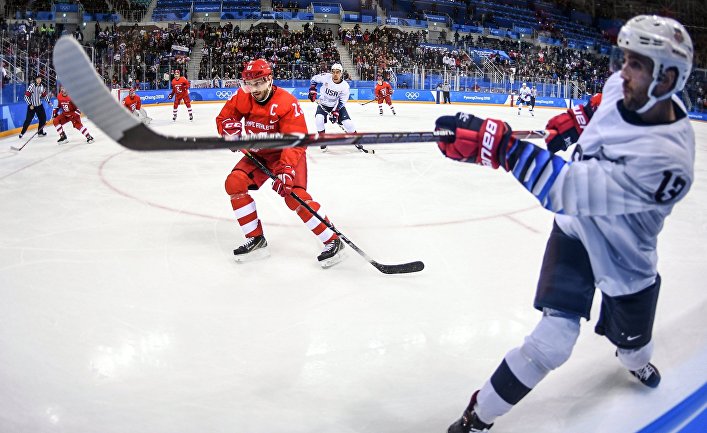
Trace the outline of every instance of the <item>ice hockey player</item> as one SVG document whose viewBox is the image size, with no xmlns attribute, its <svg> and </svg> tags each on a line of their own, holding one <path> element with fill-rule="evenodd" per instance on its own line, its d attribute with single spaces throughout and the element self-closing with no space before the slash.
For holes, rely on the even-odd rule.
<svg viewBox="0 0 707 433">
<path fill-rule="evenodd" d="M 168 96 L 168 100 L 174 97 L 173 112 L 173 121 L 176 121 L 178 108 L 180 101 L 184 101 L 184 103 L 187 108 L 189 115 L 189 120 L 193 121 L 193 116 L 189 94 L 190 83 L 185 77 L 181 76 L 180 70 L 176 69 L 174 72 L 174 77 L 171 82 L 172 90 Z"/>
<path fill-rule="evenodd" d="M 581 317 L 588 320 L 596 287 L 601 291 L 601 304 L 595 331 L 610 340 L 619 363 L 644 385 L 654 389 L 662 381 L 658 370 L 651 362 L 654 346 L 652 332 L 661 282 L 657 269 L 657 238 L 675 204 L 685 197 L 694 179 L 695 134 L 684 106 L 675 93 L 683 89 L 692 68 L 693 48 L 690 36 L 680 23 L 671 18 L 643 15 L 630 19 L 619 31 L 617 42 L 624 59 L 622 66 L 610 76 L 603 89 L 601 105 L 597 107 L 578 106 L 549 120 L 546 128 L 557 131 L 557 138 L 548 138 L 548 148 L 561 149 L 566 141 L 578 141 L 571 163 L 532 143 L 514 139 L 509 125 L 501 120 L 479 118 L 464 112 L 437 119 L 437 128 L 455 131 L 454 142 L 439 142 L 440 150 L 449 158 L 503 169 L 509 172 L 549 210 L 557 214 L 546 248 L 533 306 L 543 312 L 540 321 L 520 346 L 508 352 L 493 374 L 472 397 L 461 418 L 449 427 L 448 433 L 480 432 L 488 430 L 498 418 L 511 410 L 552 371 L 568 361 L 579 334 Z"/>
<path fill-rule="evenodd" d="M 273 85 L 272 67 L 263 59 L 256 59 L 247 63 L 242 72 L 241 87 L 225 104 L 216 119 L 217 132 L 227 139 L 237 139 L 240 135 L 269 133 L 304 134 L 308 132 L 303 112 L 297 100 L 290 92 Z M 307 164 L 305 146 L 282 149 L 265 149 L 248 151 L 278 177 L 271 187 L 284 198 L 285 204 L 296 213 L 305 225 L 323 244 L 323 249 L 317 258 L 322 267 L 327 268 L 340 262 L 343 257 L 341 251 L 345 245 L 334 232 L 298 203 L 291 195 L 295 194 L 303 200 L 316 212 L 328 221 L 323 208 L 307 191 Z M 262 224 L 258 217 L 255 202 L 248 190 L 257 190 L 270 178 L 247 157 L 243 157 L 235 166 L 224 184 L 237 220 L 246 238 L 246 243 L 234 250 L 235 260 L 241 262 L 269 256 Z"/>
<path fill-rule="evenodd" d="M 383 105 L 384 100 L 394 115 L 396 115 L 395 109 L 392 104 L 391 95 L 393 94 L 393 90 L 390 84 L 384 81 L 382 76 L 380 74 L 377 78 L 377 83 L 374 90 L 374 94 L 377 100 L 380 115 L 383 116 Z"/>
<path fill-rule="evenodd" d="M 529 111 L 533 117 L 534 113 L 533 107 L 531 104 L 531 91 L 529 87 L 523 81 L 522 86 L 519 90 L 517 105 L 518 107 L 518 115 L 520 115 L 522 105 L 530 106 Z"/>
<path fill-rule="evenodd" d="M 338 63 L 334 63 L 331 68 L 331 72 L 318 74 L 311 78 L 308 96 L 311 102 L 317 102 L 317 85 L 320 85 L 320 93 L 318 105 L 315 115 L 315 125 L 318 133 L 325 133 L 325 124 L 327 120 L 333 124 L 340 124 L 347 133 L 357 132 L 355 126 L 351 119 L 346 107 L 346 103 L 349 99 L 350 89 L 349 85 L 343 78 L 343 69 L 342 65 Z M 355 145 L 358 149 L 364 151 L 362 145 Z M 321 146 L 321 150 L 325 150 L 327 146 Z"/>
<path fill-rule="evenodd" d="M 60 136 L 58 143 L 61 144 L 65 143 L 68 139 L 63 129 L 63 125 L 70 121 L 74 128 L 80 131 L 86 138 L 88 143 L 92 143 L 94 139 L 89 133 L 87 129 L 81 122 L 81 113 L 68 95 L 66 89 L 62 86 L 60 86 L 60 92 L 57 96 L 58 103 L 58 107 L 54 108 L 52 116 L 54 118 L 53 123 L 57 132 Z"/>
<path fill-rule="evenodd" d="M 145 109 L 141 108 L 141 98 L 137 94 L 134 88 L 130 88 L 128 96 L 123 99 L 123 104 L 128 110 L 142 121 L 146 125 L 150 123 L 152 119 L 146 113 Z"/>
</svg>

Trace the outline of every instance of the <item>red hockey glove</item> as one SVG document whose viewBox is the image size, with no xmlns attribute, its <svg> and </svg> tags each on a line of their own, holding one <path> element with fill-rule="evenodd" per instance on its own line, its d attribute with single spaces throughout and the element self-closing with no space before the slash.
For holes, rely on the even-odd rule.
<svg viewBox="0 0 707 433">
<path fill-rule="evenodd" d="M 553 153 L 562 150 L 566 150 L 571 144 L 576 143 L 599 105 L 600 105 L 602 95 L 599 93 L 592 97 L 588 103 L 582 106 L 575 106 L 564 113 L 558 115 L 550 119 L 545 128 L 558 134 L 552 134 L 546 139 L 547 149 Z"/>
<path fill-rule="evenodd" d="M 221 121 L 221 135 L 227 140 L 234 140 L 238 138 L 242 133 L 242 123 L 232 118 L 227 118 Z"/>
<path fill-rule="evenodd" d="M 311 102 L 315 102 L 317 95 L 316 84 L 312 84 L 310 87 L 308 95 L 308 97 Z"/>
<path fill-rule="evenodd" d="M 446 157 L 460 161 L 490 166 L 495 169 L 501 166 L 508 172 L 509 168 L 506 163 L 506 151 L 516 141 L 511 139 L 512 130 L 508 124 L 500 120 L 494 119 L 484 119 L 465 113 L 460 112 L 453 116 L 443 116 L 438 118 L 436 122 L 436 130 L 448 130 L 454 132 L 454 135 L 447 137 L 440 137 L 438 144 L 439 148 Z"/>
<path fill-rule="evenodd" d="M 274 191 L 278 193 L 280 196 L 285 197 L 291 193 L 294 186 L 295 171 L 292 166 L 279 164 L 274 173 L 278 177 L 274 181 L 272 186 Z"/>
<path fill-rule="evenodd" d="M 169 93 L 167 98 L 170 99 L 172 99 L 174 95 L 174 93 L 172 92 L 170 93 Z"/>
<path fill-rule="evenodd" d="M 329 121 L 333 124 L 339 123 L 339 120 L 340 114 L 338 110 L 333 110 L 329 115 Z"/>
<path fill-rule="evenodd" d="M 52 111 L 52 113 L 51 118 L 55 118 L 57 116 L 58 112 L 58 108 L 54 108 Z"/>
</svg>

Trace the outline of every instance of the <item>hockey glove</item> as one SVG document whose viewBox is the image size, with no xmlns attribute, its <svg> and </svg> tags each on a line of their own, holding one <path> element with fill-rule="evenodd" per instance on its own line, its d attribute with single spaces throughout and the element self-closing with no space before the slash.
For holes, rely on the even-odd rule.
<svg viewBox="0 0 707 433">
<path fill-rule="evenodd" d="M 602 95 L 599 93 L 592 97 L 588 103 L 582 106 L 575 106 L 564 113 L 558 115 L 550 119 L 546 125 L 546 129 L 557 133 L 551 134 L 546 139 L 547 149 L 553 153 L 566 150 L 571 144 L 576 143 L 599 105 L 600 105 Z"/>
<path fill-rule="evenodd" d="M 294 186 L 295 171 L 292 166 L 286 165 L 278 164 L 278 167 L 274 170 L 274 174 L 278 177 L 273 182 L 273 190 L 283 197 L 287 196 L 291 193 Z"/>
<path fill-rule="evenodd" d="M 339 120 L 340 114 L 338 110 L 333 110 L 329 115 L 329 121 L 333 124 L 339 123 Z"/>
<path fill-rule="evenodd" d="M 308 97 L 311 102 L 315 102 L 317 95 L 316 84 L 312 84 L 310 87 L 308 95 Z"/>
<path fill-rule="evenodd" d="M 172 99 L 174 95 L 173 91 L 172 93 L 169 93 L 167 98 L 170 99 Z"/>
<path fill-rule="evenodd" d="M 227 118 L 221 121 L 220 130 L 222 137 L 228 141 L 236 140 L 242 133 L 242 124 L 233 118 Z"/>
<path fill-rule="evenodd" d="M 440 150 L 446 157 L 464 162 L 469 162 L 489 166 L 495 169 L 501 166 L 508 172 L 509 168 L 506 159 L 506 154 L 509 148 L 516 141 L 511 138 L 512 130 L 508 124 L 500 120 L 494 119 L 484 119 L 465 113 L 460 112 L 453 116 L 443 116 L 438 118 L 436 122 L 436 130 L 449 130 L 455 134 L 447 137 L 440 137 L 438 144 Z"/>
</svg>

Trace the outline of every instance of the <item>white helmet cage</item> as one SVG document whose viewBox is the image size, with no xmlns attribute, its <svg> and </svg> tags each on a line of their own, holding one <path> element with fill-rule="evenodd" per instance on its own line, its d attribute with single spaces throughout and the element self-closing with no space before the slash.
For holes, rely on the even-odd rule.
<svg viewBox="0 0 707 433">
<path fill-rule="evenodd" d="M 672 18 L 662 17 L 654 15 L 640 15 L 631 19 L 621 28 L 617 40 L 618 47 L 651 58 L 653 62 L 653 80 L 648 89 L 648 102 L 636 112 L 642 113 L 651 108 L 656 102 L 669 98 L 675 93 L 683 89 L 692 69 L 693 55 L 693 44 L 690 36 L 682 24 Z M 667 93 L 658 97 L 653 96 L 654 89 L 666 70 L 676 67 L 677 73 L 675 86 Z"/>
</svg>

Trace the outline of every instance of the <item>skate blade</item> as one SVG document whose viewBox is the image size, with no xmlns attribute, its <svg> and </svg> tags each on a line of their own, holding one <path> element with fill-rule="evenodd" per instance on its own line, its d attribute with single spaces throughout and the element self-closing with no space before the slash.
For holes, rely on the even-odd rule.
<svg viewBox="0 0 707 433">
<path fill-rule="evenodd" d="M 255 261 L 264 259 L 270 256 L 270 253 L 267 247 L 263 247 L 265 248 L 260 248 L 252 252 L 245 254 L 234 256 L 236 263 L 243 263 Z"/>
<path fill-rule="evenodd" d="M 343 261 L 346 256 L 345 255 L 342 251 L 339 251 L 338 253 L 330 258 L 324 260 L 319 262 L 322 268 L 326 269 L 331 267 Z"/>
</svg>

